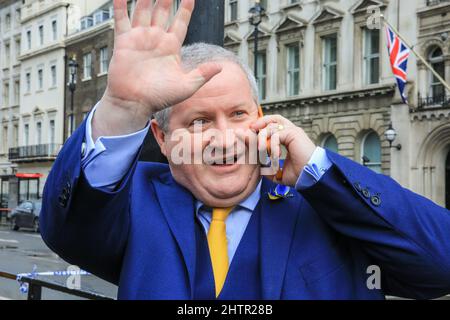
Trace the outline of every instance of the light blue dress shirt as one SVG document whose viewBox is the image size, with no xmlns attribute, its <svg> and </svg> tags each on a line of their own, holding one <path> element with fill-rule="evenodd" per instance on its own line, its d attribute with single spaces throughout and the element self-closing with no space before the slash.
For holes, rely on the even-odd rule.
<svg viewBox="0 0 450 320">
<path fill-rule="evenodd" d="M 82 168 L 88 181 L 92 187 L 111 190 L 123 178 L 130 167 L 137 153 L 145 138 L 150 127 L 150 123 L 143 129 L 137 132 L 128 135 L 118 136 L 100 137 L 94 142 L 92 138 L 92 129 L 91 124 L 93 115 L 97 106 L 95 106 L 93 110 L 89 115 L 86 125 L 85 140 L 82 149 Z M 231 263 L 240 242 L 254 210 L 260 198 L 261 180 L 256 189 L 248 198 L 244 200 L 231 212 L 226 221 L 226 230 L 228 245 L 228 249 L 229 263 Z M 301 190 L 306 189 L 314 185 L 332 165 L 323 148 L 317 147 L 307 165 L 301 173 L 296 184 L 296 189 Z M 212 209 L 203 205 L 203 203 L 197 200 L 196 203 L 196 216 L 202 224 L 207 235 L 210 226 L 212 215 Z"/>
</svg>

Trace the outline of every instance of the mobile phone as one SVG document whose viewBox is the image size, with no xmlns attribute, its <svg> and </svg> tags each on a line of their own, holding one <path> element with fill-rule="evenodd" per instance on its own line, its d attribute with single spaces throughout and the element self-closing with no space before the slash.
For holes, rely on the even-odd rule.
<svg viewBox="0 0 450 320">
<path fill-rule="evenodd" d="M 267 164 L 262 164 L 263 167 L 270 167 L 271 165 L 270 161 L 271 149 L 271 142 L 270 138 L 267 138 L 267 158 L 270 160 L 265 163 Z M 283 176 L 283 170 L 282 166 L 283 162 L 281 161 L 280 160 L 279 167 L 280 168 L 276 174 L 276 176 L 277 180 L 281 180 Z M 264 115 L 263 111 L 261 106 L 259 104 L 258 109 L 258 118 L 262 118 Z"/>
</svg>

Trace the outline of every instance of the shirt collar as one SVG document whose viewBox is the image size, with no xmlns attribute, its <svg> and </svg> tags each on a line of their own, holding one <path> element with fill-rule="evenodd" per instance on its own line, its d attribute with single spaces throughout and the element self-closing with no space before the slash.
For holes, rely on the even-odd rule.
<svg viewBox="0 0 450 320">
<path fill-rule="evenodd" d="M 260 180 L 260 181 L 252 194 L 244 200 L 237 205 L 238 206 L 242 208 L 244 208 L 252 212 L 253 212 L 256 207 L 257 204 L 260 199 L 260 194 L 261 190 L 262 180 Z M 196 214 L 198 214 L 200 209 L 205 206 L 204 205 L 200 200 L 196 200 L 195 204 L 196 208 Z"/>
</svg>

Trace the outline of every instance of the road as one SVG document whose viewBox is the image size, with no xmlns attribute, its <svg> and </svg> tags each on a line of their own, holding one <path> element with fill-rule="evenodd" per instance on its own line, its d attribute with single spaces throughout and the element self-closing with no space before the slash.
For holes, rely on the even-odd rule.
<svg viewBox="0 0 450 320">
<path fill-rule="evenodd" d="M 35 264 L 37 268 L 37 272 L 56 271 L 66 271 L 69 264 L 60 258 L 47 247 L 39 234 L 25 230 L 13 231 L 6 227 L 0 225 L 0 271 L 16 274 L 21 273 L 31 273 Z M 117 294 L 117 287 L 92 275 L 81 276 L 81 290 L 95 292 L 109 297 L 116 298 Z M 20 287 L 19 282 L 0 278 L 0 300 L 11 299 L 26 299 L 27 295 L 20 292 Z M 62 299 L 66 300 L 81 299 L 72 296 L 44 288 L 42 292 L 42 299 Z M 38 278 L 47 281 L 55 282 L 62 285 L 66 286 L 67 277 L 59 276 Z"/>
</svg>

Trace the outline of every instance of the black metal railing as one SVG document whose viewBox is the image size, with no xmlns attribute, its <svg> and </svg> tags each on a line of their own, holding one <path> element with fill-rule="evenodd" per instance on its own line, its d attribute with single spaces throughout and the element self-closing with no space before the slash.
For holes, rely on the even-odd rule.
<svg viewBox="0 0 450 320">
<path fill-rule="evenodd" d="M 46 288 L 55 291 L 75 296 L 86 299 L 93 300 L 114 300 L 113 298 L 101 295 L 96 293 L 74 289 L 70 289 L 64 286 L 57 284 L 37 279 L 26 277 L 20 277 L 20 283 L 27 283 L 28 287 L 27 300 L 42 300 L 42 288 Z M 18 281 L 16 275 L 9 273 L 0 271 L 0 278 L 3 278 L 11 280 Z"/>
<path fill-rule="evenodd" d="M 60 149 L 60 144 L 41 144 L 39 145 L 35 145 L 19 147 L 11 148 L 9 150 L 9 160 L 37 159 L 42 158 L 51 159 L 56 157 Z"/>
<path fill-rule="evenodd" d="M 442 95 L 428 96 L 424 97 L 419 94 L 418 99 L 418 107 L 419 109 L 432 108 L 445 108 L 450 107 L 450 96 L 446 95 Z"/>
<path fill-rule="evenodd" d="M 426 3 L 427 6 L 432 6 L 437 5 L 443 3 L 449 3 L 450 1 L 450 0 L 427 0 Z"/>
</svg>

